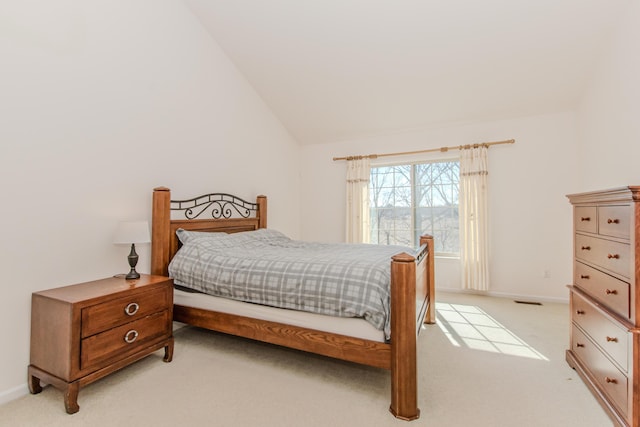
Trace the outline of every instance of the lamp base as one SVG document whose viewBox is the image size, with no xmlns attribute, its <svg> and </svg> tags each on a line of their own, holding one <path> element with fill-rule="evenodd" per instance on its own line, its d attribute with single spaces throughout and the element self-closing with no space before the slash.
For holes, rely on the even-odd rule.
<svg viewBox="0 0 640 427">
<path fill-rule="evenodd" d="M 128 256 L 128 261 L 131 268 L 130 272 L 125 276 L 126 281 L 127 280 L 132 280 L 140 278 L 140 274 L 136 272 L 135 267 L 137 264 L 138 260 L 138 256 L 135 250 L 135 244 L 131 244 L 131 251 L 129 255 Z"/>
<path fill-rule="evenodd" d="M 126 280 L 131 280 L 138 279 L 140 278 L 140 274 L 135 271 L 135 269 L 132 269 L 125 277 Z"/>
</svg>

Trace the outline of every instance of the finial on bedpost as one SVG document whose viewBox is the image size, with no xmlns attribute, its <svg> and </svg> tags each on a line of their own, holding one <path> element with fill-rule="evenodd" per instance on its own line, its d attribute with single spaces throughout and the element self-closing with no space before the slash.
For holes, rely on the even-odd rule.
<svg viewBox="0 0 640 427">
<path fill-rule="evenodd" d="M 158 275 L 168 275 L 168 270 L 170 243 L 170 219 L 171 214 L 170 207 L 170 199 L 171 201 L 170 189 L 165 187 L 156 187 L 153 192 L 152 233 L 151 256 L 151 274 Z"/>
</svg>

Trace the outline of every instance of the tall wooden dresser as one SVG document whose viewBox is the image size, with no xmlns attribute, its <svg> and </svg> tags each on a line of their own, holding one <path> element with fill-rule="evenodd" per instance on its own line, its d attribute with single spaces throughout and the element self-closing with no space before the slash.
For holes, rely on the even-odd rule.
<svg viewBox="0 0 640 427">
<path fill-rule="evenodd" d="M 565 357 L 570 366 L 576 370 L 610 416 L 616 425 L 640 427 L 640 311 L 638 307 L 640 300 L 640 186 L 629 186 L 609 190 L 567 195 L 573 206 L 574 243 L 573 284 L 569 286 L 571 300 L 571 331 L 570 346 Z"/>
</svg>

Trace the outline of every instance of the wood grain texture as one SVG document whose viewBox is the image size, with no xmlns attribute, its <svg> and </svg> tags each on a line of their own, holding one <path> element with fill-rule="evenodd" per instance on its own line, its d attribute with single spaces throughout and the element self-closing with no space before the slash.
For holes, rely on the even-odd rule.
<svg viewBox="0 0 640 427">
<path fill-rule="evenodd" d="M 178 305 L 174 305 L 174 320 L 196 326 L 225 333 L 322 355 L 365 365 L 386 369 L 390 369 L 390 346 L 386 344 L 337 334 L 327 334 L 326 332 L 280 323 Z"/>
<path fill-rule="evenodd" d="M 402 253 L 392 258 L 391 267 L 392 284 L 391 289 L 391 298 L 393 302 L 391 306 L 391 360 L 391 401 L 390 410 L 396 417 L 407 420 L 417 419 L 420 414 L 417 403 L 417 337 L 415 311 L 416 291 L 415 281 L 416 275 L 415 257 Z"/>
</svg>

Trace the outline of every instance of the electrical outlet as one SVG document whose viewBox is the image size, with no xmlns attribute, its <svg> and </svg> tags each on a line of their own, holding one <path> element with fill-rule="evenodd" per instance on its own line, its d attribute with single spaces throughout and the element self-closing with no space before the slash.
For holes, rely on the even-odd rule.
<svg viewBox="0 0 640 427">
<path fill-rule="evenodd" d="M 543 273 L 543 278 L 547 279 L 551 277 L 550 272 L 549 270 L 544 270 Z"/>
</svg>

